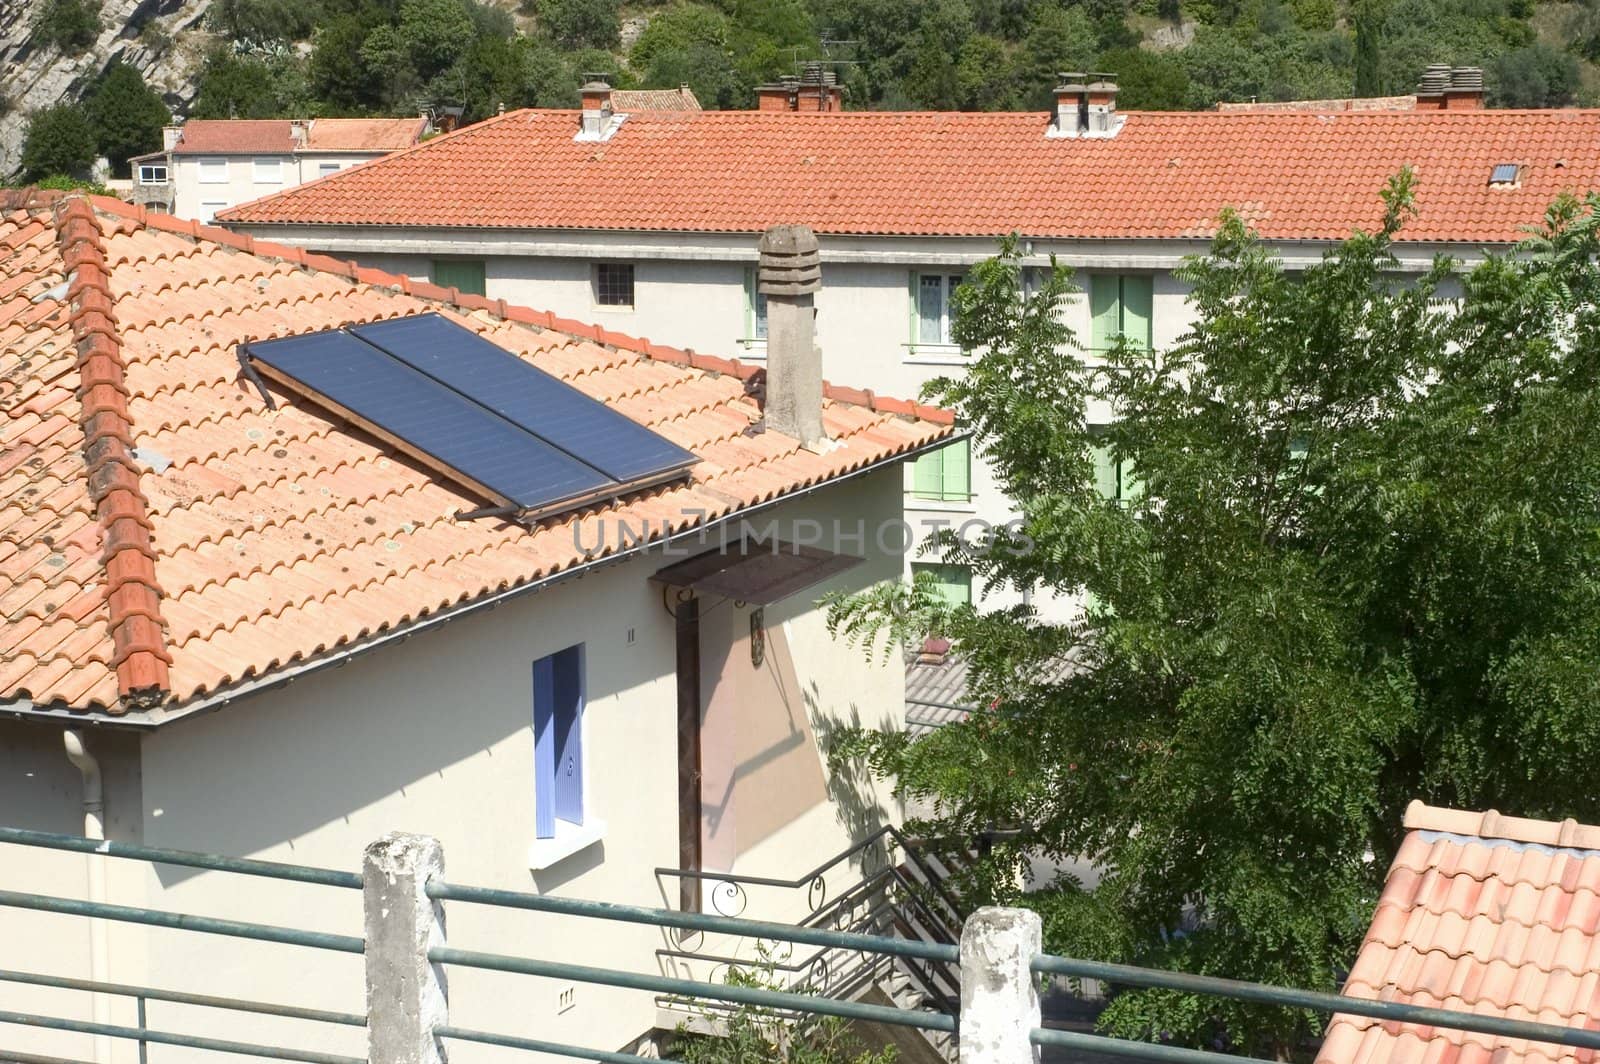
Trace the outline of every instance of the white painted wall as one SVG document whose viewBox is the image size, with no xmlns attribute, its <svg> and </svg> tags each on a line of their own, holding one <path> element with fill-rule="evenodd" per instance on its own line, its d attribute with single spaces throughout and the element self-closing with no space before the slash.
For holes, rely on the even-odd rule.
<svg viewBox="0 0 1600 1064">
<path fill-rule="evenodd" d="M 324 176 L 320 168 L 322 164 L 337 165 L 342 169 L 384 156 L 386 152 L 360 153 L 310 153 L 208 156 L 180 154 L 170 156 L 169 179 L 172 183 L 173 211 L 175 216 L 209 223 L 214 212 L 272 194 Z M 221 182 L 201 179 L 201 159 L 226 162 L 226 176 Z M 257 159 L 278 162 L 278 181 L 256 181 L 254 163 Z M 213 169 L 207 176 L 216 176 Z"/>
<path fill-rule="evenodd" d="M 175 722 L 142 739 L 142 788 L 110 799 L 150 844 L 354 870 L 366 843 L 392 829 L 436 835 L 444 844 L 448 876 L 458 882 L 660 907 L 675 897 L 675 885 L 652 871 L 678 864 L 674 623 L 649 575 L 675 558 L 639 558 L 513 601 L 204 715 Z M 162 929 L 131 932 L 148 945 L 149 965 L 114 963 L 115 977 L 150 985 L 360 1012 L 363 982 L 360 957 Z M 603 841 L 544 871 L 530 871 L 527 856 L 534 837 L 531 661 L 580 641 L 587 648 L 586 815 L 605 818 Z M 902 727 L 903 673 L 897 664 L 832 641 L 811 602 L 828 587 L 857 588 L 898 573 L 899 558 L 870 551 L 867 563 L 769 609 L 769 624 L 781 626 L 793 647 L 811 730 L 825 735 L 842 720 L 896 729 Z M 544 979 L 451 970 L 452 1022 L 614 1050 L 654 1025 L 657 1010 L 650 994 L 578 985 L 573 1009 L 557 1013 L 558 984 Z M 163 867 L 113 884 L 115 902 L 345 934 L 361 933 L 360 892 Z M 655 928 L 448 904 L 449 941 L 459 946 L 645 971 L 659 970 L 655 951 L 669 940 Z M 742 854 L 732 870 L 795 876 L 900 811 L 885 790 L 853 780 L 850 805 L 821 804 Z M 23 744 L 0 730 L 0 793 L 9 823 L 25 808 L 32 824 L 75 831 L 77 791 L 54 747 L 60 734 L 40 727 Z M 361 1031 L 157 1004 L 150 1025 L 248 1041 L 277 1041 L 358 1055 L 364 1051 Z M 793 519 L 878 521 L 899 514 L 898 468 L 889 467 L 773 509 L 781 533 L 792 535 Z M 86 961 L 56 945 L 88 931 L 0 910 L 27 950 L 5 950 L 6 963 L 80 974 Z M 81 896 L 81 858 L 55 866 L 24 850 L 0 854 L 0 887 Z M 451 1051 L 456 1061 L 526 1060 L 526 1055 L 458 1043 Z M 192 1051 L 152 1046 L 150 1061 L 200 1060 Z M 83 1044 L 42 1035 L 44 1050 L 81 1056 Z M 784 917 L 785 904 L 759 898 L 760 915 Z"/>
</svg>

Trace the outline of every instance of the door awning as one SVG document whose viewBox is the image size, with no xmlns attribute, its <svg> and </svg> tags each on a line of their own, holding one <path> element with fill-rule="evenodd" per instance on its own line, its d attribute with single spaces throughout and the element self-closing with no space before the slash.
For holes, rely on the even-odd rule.
<svg viewBox="0 0 1600 1064">
<path fill-rule="evenodd" d="M 752 540 L 747 538 L 718 550 L 709 551 L 670 565 L 658 571 L 652 579 L 671 587 L 693 590 L 697 593 L 722 596 L 754 605 L 766 605 L 779 601 L 862 563 L 865 559 L 851 555 L 833 553 L 812 546 L 772 540 Z"/>
</svg>

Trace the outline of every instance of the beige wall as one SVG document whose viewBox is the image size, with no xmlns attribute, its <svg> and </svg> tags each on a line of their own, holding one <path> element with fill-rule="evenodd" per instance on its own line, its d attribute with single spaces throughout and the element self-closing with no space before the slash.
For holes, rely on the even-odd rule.
<svg viewBox="0 0 1600 1064">
<path fill-rule="evenodd" d="M 653 906 L 676 897 L 675 884 L 652 870 L 677 865 L 675 625 L 649 575 L 672 560 L 658 555 L 637 559 L 511 602 L 202 716 L 177 721 L 142 740 L 143 788 L 114 798 L 151 844 L 355 870 L 365 843 L 393 829 L 432 834 L 444 843 L 449 878 L 459 882 Z M 810 744 L 773 762 L 744 765 L 737 779 L 737 824 L 749 824 L 732 869 L 798 874 L 846 845 L 863 826 L 898 816 L 887 793 L 825 777 L 821 752 Z M 358 1012 L 364 999 L 360 957 L 160 929 L 147 932 L 149 963 L 114 958 L 114 977 L 166 987 Z M 757 753 L 780 726 L 825 734 L 849 719 L 894 728 L 902 724 L 902 670 L 832 641 L 811 604 L 821 587 L 769 608 L 770 623 L 793 648 L 794 674 L 783 678 L 785 698 L 769 699 L 733 731 L 742 753 Z M 604 840 L 541 872 L 528 867 L 534 820 L 531 661 L 580 641 L 586 647 L 586 815 L 606 820 Z M 558 982 L 452 969 L 452 1020 L 458 1024 L 612 1049 L 653 1026 L 657 1012 L 649 994 L 578 985 L 573 1009 L 558 1013 Z M 124 863 L 140 881 L 115 888 L 115 902 L 348 934 L 361 932 L 359 892 Z M 450 904 L 447 919 L 453 945 L 650 971 L 668 938 L 658 929 Z M 73 831 L 78 796 L 53 747 L 60 735 L 40 728 L 29 744 L 0 747 L 7 809 L 27 808 L 35 822 Z M 313 1045 L 333 1052 L 362 1053 L 360 1031 L 160 1005 L 151 1007 L 151 1024 L 219 1037 Z M 822 520 L 888 517 L 898 512 L 898 469 L 890 467 L 775 509 L 781 532 L 797 515 Z M 0 886 L 73 894 L 82 859 L 54 868 L 30 850 L 5 854 Z M 82 958 L 51 951 L 75 930 L 23 916 L 33 951 L 16 963 L 82 973 Z M 774 816 L 762 806 L 763 791 L 803 777 L 811 797 L 848 792 L 848 803 L 818 802 Z M 899 571 L 893 556 L 874 556 L 827 586 L 859 587 Z M 451 1055 L 460 1062 L 526 1059 L 512 1052 L 458 1044 Z M 783 915 L 793 898 L 753 900 L 751 915 Z M 197 1060 L 191 1051 L 151 1047 L 152 1062 Z M 80 1053 L 82 1045 L 43 1035 L 47 1052 Z M 49 782 L 15 783 L 48 767 Z"/>
<path fill-rule="evenodd" d="M 337 164 L 342 169 L 380 157 L 385 153 L 320 153 L 304 154 L 219 155 L 215 156 L 173 155 L 168 177 L 172 181 L 173 215 L 208 222 L 212 213 L 278 192 L 323 176 L 318 164 Z M 226 180 L 218 182 L 200 180 L 201 158 L 227 160 Z M 254 179 L 254 161 L 258 159 L 279 161 L 277 182 L 259 182 Z"/>
</svg>

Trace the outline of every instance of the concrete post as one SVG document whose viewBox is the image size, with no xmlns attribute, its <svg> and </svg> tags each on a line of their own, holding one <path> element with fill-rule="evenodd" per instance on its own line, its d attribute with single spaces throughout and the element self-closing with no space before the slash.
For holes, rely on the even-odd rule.
<svg viewBox="0 0 1600 1064">
<path fill-rule="evenodd" d="M 443 850 L 436 838 L 394 832 L 367 846 L 363 866 L 365 957 L 370 1061 L 380 1064 L 444 1064 L 447 1055 L 433 1028 L 448 1022 L 445 972 L 428 960 L 428 949 L 445 944 L 443 908 L 424 893 L 428 880 L 443 876 Z"/>
<path fill-rule="evenodd" d="M 1038 914 L 1020 909 L 989 907 L 976 910 L 964 924 L 960 943 L 961 995 L 960 1034 L 960 1059 L 963 1064 L 1039 1064 L 1040 1050 L 1030 1042 L 1030 1031 L 1042 1025 L 1038 980 L 1030 970 L 1032 959 L 1041 951 L 1042 925 Z"/>
</svg>

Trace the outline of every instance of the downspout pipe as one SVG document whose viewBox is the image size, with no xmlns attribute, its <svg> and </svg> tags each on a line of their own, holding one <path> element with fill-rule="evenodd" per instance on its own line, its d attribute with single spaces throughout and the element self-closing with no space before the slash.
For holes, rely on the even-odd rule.
<svg viewBox="0 0 1600 1064">
<path fill-rule="evenodd" d="M 70 729 L 62 731 L 66 757 L 82 776 L 83 836 L 96 841 L 105 839 L 103 779 L 99 762 L 88 750 L 80 730 Z M 109 982 L 109 949 L 105 920 L 90 919 L 90 978 L 97 982 Z M 89 901 L 96 903 L 106 903 L 105 857 L 96 853 L 85 854 L 87 865 L 87 884 Z M 111 1021 L 110 999 L 106 994 L 96 993 L 91 996 L 95 1023 L 108 1025 Z M 109 1064 L 111 1052 L 110 1036 L 96 1035 L 94 1041 L 94 1058 L 97 1064 Z"/>
</svg>

